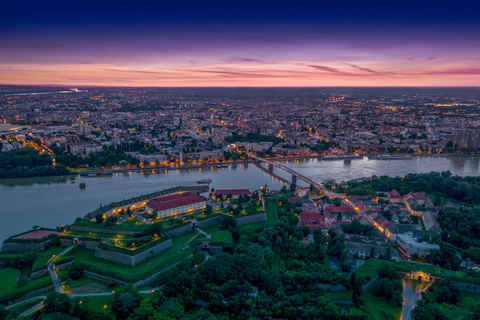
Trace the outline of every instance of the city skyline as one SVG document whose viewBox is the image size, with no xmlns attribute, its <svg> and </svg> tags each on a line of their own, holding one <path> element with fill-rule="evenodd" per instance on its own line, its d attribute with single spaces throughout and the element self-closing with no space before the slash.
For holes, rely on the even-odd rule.
<svg viewBox="0 0 480 320">
<path fill-rule="evenodd" d="M 104 4 L 85 3 L 81 5 L 51 2 L 47 5 L 34 3 L 7 4 L 1 16 L 3 22 L 0 26 L 0 84 L 27 85 L 67 85 L 190 87 L 296 86 L 300 87 L 333 86 L 480 86 L 480 47 L 478 39 L 480 24 L 475 15 L 480 4 L 467 1 L 457 5 L 448 1 L 415 3 L 410 1 L 399 3 L 374 2 L 362 6 L 350 1 L 331 3 L 307 3 L 302 7 L 283 2 L 245 2 L 232 4 L 200 4 L 195 2 L 144 4 L 115 3 L 115 7 Z"/>
</svg>

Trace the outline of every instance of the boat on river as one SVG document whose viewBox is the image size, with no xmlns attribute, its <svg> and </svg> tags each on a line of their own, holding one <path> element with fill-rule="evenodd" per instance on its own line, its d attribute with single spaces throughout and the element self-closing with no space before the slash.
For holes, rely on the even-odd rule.
<svg viewBox="0 0 480 320">
<path fill-rule="evenodd" d="M 382 160 L 401 160 L 410 159 L 414 158 L 410 155 L 391 155 L 386 154 L 382 155 L 379 155 L 375 156 L 375 159 Z"/>
<path fill-rule="evenodd" d="M 196 181 L 197 184 L 208 184 L 212 182 L 212 180 L 210 179 L 204 179 L 202 180 Z"/>
<path fill-rule="evenodd" d="M 87 177 L 96 177 L 107 176 L 111 176 L 113 175 L 112 171 L 106 170 L 92 170 L 90 171 L 82 171 L 80 172 L 80 176 Z"/>
<path fill-rule="evenodd" d="M 359 159 L 361 158 L 360 155 L 356 154 L 348 154 L 344 155 L 327 155 L 321 158 L 324 160 L 344 160 Z"/>
</svg>

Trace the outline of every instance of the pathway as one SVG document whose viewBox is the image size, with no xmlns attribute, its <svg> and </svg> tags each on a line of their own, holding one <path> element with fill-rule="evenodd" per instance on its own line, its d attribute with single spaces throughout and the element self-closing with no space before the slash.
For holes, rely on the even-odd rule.
<svg viewBox="0 0 480 320">
<path fill-rule="evenodd" d="M 31 298 L 25 299 L 7 306 L 4 308 L 8 310 L 22 304 L 39 299 L 44 299 L 48 298 L 44 295 L 39 295 L 41 296 L 36 296 Z"/>
<path fill-rule="evenodd" d="M 55 291 L 60 293 L 64 293 L 60 281 L 56 272 L 53 266 L 53 261 L 56 257 L 54 256 L 48 260 L 47 268 L 52 278 L 53 283 L 55 287 Z M 75 247 L 76 246 L 75 244 L 70 246 L 66 249 L 57 255 L 57 256 L 61 256 L 67 253 Z"/>
<path fill-rule="evenodd" d="M 44 307 L 43 300 L 42 302 L 21 313 L 20 316 L 22 317 L 26 317 L 32 314 L 40 309 Z"/>
<path fill-rule="evenodd" d="M 196 227 L 197 232 L 198 231 L 206 237 L 207 239 L 211 239 L 211 235 L 200 229 L 201 228 Z"/>
</svg>

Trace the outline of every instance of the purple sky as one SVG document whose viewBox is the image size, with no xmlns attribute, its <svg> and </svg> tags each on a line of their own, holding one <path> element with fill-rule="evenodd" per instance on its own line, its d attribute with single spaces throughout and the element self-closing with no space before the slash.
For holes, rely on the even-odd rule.
<svg viewBox="0 0 480 320">
<path fill-rule="evenodd" d="M 139 12 L 136 19 L 129 19 L 127 8 L 111 13 L 107 7 L 104 15 L 90 16 L 90 20 L 84 21 L 81 12 L 70 18 L 53 14 L 37 21 L 35 11 L 25 13 L 25 18 L 32 14 L 31 20 L 14 19 L 17 10 L 5 15 L 4 23 L 0 25 L 0 84 L 118 85 L 123 86 L 476 86 L 480 85 L 480 24 L 463 11 L 464 20 L 446 19 L 449 7 L 445 7 L 445 17 L 440 10 L 437 19 L 392 14 L 390 7 L 380 8 L 371 19 L 365 14 L 356 16 L 353 9 L 344 17 L 332 7 L 330 11 L 335 18 L 329 20 L 328 12 L 319 15 L 318 19 L 306 9 L 288 16 L 288 8 L 273 15 L 264 17 L 256 13 L 228 16 L 227 8 L 216 15 L 206 16 L 203 20 L 189 11 L 185 16 L 171 8 L 173 18 L 150 16 L 144 11 Z"/>
</svg>

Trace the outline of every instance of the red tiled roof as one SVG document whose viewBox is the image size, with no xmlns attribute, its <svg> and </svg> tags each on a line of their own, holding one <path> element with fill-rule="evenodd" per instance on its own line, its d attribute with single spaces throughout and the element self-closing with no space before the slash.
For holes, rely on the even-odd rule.
<svg viewBox="0 0 480 320">
<path fill-rule="evenodd" d="M 330 225 L 347 225 L 351 224 L 351 221 L 332 221 L 328 223 L 330 223 Z"/>
<path fill-rule="evenodd" d="M 201 197 L 189 192 L 178 194 L 167 196 L 161 197 L 150 200 L 146 205 L 156 211 L 161 211 L 178 207 L 198 203 L 205 200 Z"/>
<path fill-rule="evenodd" d="M 405 196 L 405 197 L 410 196 L 414 199 L 417 200 L 426 200 L 426 198 L 425 194 L 421 193 L 410 193 Z"/>
<path fill-rule="evenodd" d="M 329 205 L 324 207 L 324 211 L 331 212 L 351 212 L 354 210 L 350 207 L 346 206 L 341 206 Z"/>
<path fill-rule="evenodd" d="M 397 199 L 402 198 L 402 197 L 394 188 L 393 190 L 389 192 L 389 198 Z"/>
<path fill-rule="evenodd" d="M 233 195 L 243 195 L 248 194 L 246 195 L 251 195 L 253 194 L 251 190 L 247 189 L 226 189 L 222 190 L 216 190 L 214 193 L 214 195 L 228 195 L 229 193 Z"/>
</svg>

